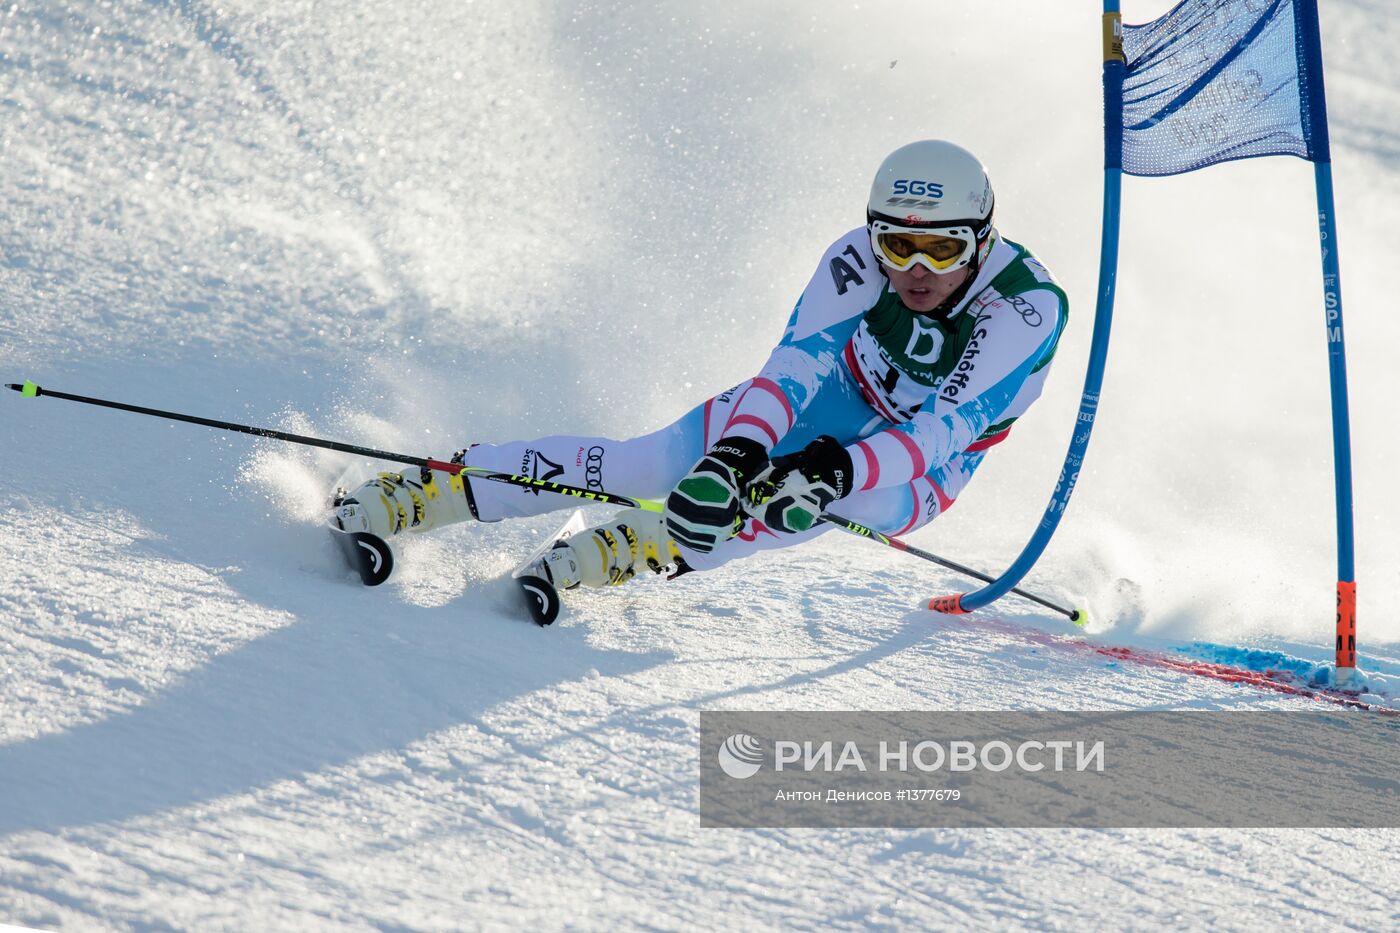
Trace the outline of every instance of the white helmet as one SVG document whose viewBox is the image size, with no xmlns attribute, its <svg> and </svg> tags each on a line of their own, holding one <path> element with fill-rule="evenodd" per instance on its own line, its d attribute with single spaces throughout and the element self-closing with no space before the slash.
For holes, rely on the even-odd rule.
<svg viewBox="0 0 1400 933">
<path fill-rule="evenodd" d="M 985 168 L 975 156 L 958 145 L 940 140 L 922 140 L 902 146 L 886 157 L 876 173 L 869 198 L 867 218 L 874 254 L 883 265 L 903 270 L 918 262 L 939 275 L 970 266 L 973 278 L 990 249 L 994 195 Z"/>
</svg>

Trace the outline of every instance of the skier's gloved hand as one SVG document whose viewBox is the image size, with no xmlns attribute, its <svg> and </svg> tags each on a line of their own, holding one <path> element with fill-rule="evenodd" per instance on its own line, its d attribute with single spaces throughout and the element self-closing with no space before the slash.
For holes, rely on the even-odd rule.
<svg viewBox="0 0 1400 933">
<path fill-rule="evenodd" d="M 736 534 L 745 520 L 740 503 L 748 482 L 767 463 L 767 453 L 761 444 L 748 438 L 730 437 L 720 439 L 675 487 L 666 500 L 666 528 L 676 542 L 699 553 L 707 553 Z"/>
<path fill-rule="evenodd" d="M 748 489 L 747 511 L 775 531 L 793 533 L 808 530 L 832 502 L 849 494 L 854 473 L 851 456 L 842 445 L 831 436 L 823 435 L 798 452 L 773 459 L 768 469 L 754 478 Z"/>
</svg>

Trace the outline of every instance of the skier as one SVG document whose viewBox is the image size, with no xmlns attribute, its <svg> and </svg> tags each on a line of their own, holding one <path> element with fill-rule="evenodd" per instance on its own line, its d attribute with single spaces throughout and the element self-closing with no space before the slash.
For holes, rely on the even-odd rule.
<svg viewBox="0 0 1400 933">
<path fill-rule="evenodd" d="M 701 403 L 665 429 L 627 440 L 572 435 L 474 446 L 457 456 L 468 465 L 637 497 L 665 498 L 664 513 L 632 508 L 553 545 L 529 571 L 559 587 L 620 585 L 645 566 L 656 572 L 709 569 L 759 550 L 794 545 L 828 529 L 817 517 L 839 500 L 839 515 L 896 537 L 913 531 L 949 509 L 985 456 L 1038 396 L 1067 317 L 1067 297 L 1039 260 L 993 228 L 994 193 L 984 167 L 973 154 L 947 141 L 923 140 L 898 148 L 881 163 L 870 192 L 866 223 L 838 239 L 826 251 L 791 315 L 782 338 L 758 375 Z M 556 496 L 423 468 L 421 472 L 381 473 L 338 501 L 334 518 L 345 531 L 366 531 L 385 539 L 466 520 L 490 521 L 549 512 L 567 504 Z"/>
</svg>

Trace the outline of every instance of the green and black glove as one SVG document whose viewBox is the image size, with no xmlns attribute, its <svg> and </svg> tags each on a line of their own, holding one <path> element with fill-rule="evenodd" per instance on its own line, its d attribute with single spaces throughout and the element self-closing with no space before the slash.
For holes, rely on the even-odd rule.
<svg viewBox="0 0 1400 933">
<path fill-rule="evenodd" d="M 699 553 L 708 553 L 738 532 L 746 518 L 740 504 L 748 483 L 767 464 L 767 454 L 761 444 L 748 438 L 721 438 L 675 487 L 666 500 L 666 527 L 671 537 L 678 543 Z"/>
<path fill-rule="evenodd" d="M 752 480 L 748 487 L 747 512 L 777 532 L 794 533 L 808 530 L 832 502 L 851 493 L 854 471 L 851 456 L 843 446 L 831 436 L 823 435 L 799 452 L 774 458 L 768 468 Z"/>
</svg>

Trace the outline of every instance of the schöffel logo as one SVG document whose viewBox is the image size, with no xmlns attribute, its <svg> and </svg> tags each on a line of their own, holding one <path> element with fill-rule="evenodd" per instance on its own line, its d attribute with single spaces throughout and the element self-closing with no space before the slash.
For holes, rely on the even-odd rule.
<svg viewBox="0 0 1400 933">
<path fill-rule="evenodd" d="M 534 449 L 527 449 L 522 459 L 521 466 L 521 473 L 528 476 L 532 479 L 549 482 L 564 472 L 561 465 L 550 460 Z M 540 495 L 540 490 L 532 488 L 527 488 L 522 491 L 527 494 Z"/>
<path fill-rule="evenodd" d="M 763 752 L 761 744 L 753 736 L 743 733 L 737 733 L 730 736 L 722 743 L 717 756 L 720 767 L 731 778 L 742 780 L 751 777 L 760 770 L 763 762 Z"/>
</svg>

